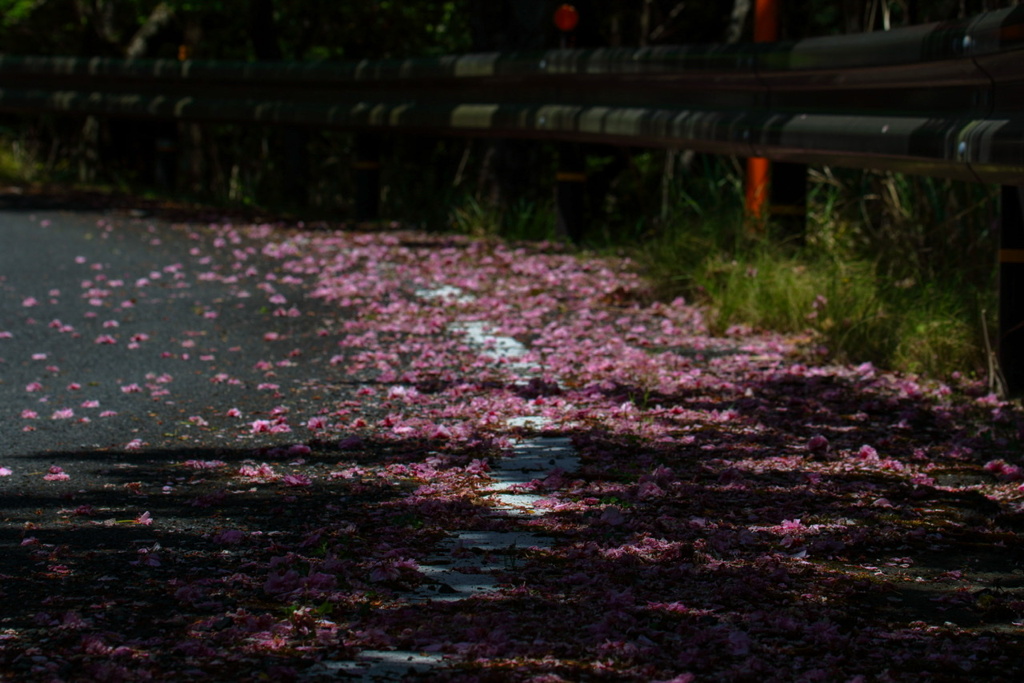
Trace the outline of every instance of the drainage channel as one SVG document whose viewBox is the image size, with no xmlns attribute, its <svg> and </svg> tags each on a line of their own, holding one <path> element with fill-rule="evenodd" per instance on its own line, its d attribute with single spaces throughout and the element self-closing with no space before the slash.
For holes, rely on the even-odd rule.
<svg viewBox="0 0 1024 683">
<path fill-rule="evenodd" d="M 419 569 L 431 582 L 404 596 L 410 603 L 455 602 L 500 591 L 494 574 L 508 571 L 515 561 L 516 554 L 526 548 L 552 548 L 555 539 L 535 533 L 468 530 L 457 530 L 440 543 L 436 551 L 419 561 Z M 536 437 L 518 440 L 514 443 L 511 454 L 492 466 L 489 477 L 494 481 L 480 492 L 492 500 L 496 514 L 517 517 L 534 517 L 545 514 L 545 510 L 537 504 L 546 497 L 520 490 L 527 484 L 556 470 L 571 472 L 578 470 L 579 459 L 568 437 Z M 363 650 L 354 661 L 320 662 L 309 675 L 337 674 L 349 680 L 378 681 L 400 680 L 411 674 L 423 673 L 444 666 L 444 655 L 410 651 Z M 491 334 L 486 323 L 478 321 L 452 323 L 448 331 L 463 335 L 469 345 L 484 350 L 527 381 L 532 376 L 530 364 L 522 361 L 529 350 L 514 338 Z M 450 298 L 463 301 L 473 299 L 457 288 L 446 286 L 431 290 L 417 290 L 416 295 L 422 299 Z M 526 416 L 508 420 L 508 427 L 530 426 L 542 430 L 550 422 L 543 416 Z"/>
</svg>

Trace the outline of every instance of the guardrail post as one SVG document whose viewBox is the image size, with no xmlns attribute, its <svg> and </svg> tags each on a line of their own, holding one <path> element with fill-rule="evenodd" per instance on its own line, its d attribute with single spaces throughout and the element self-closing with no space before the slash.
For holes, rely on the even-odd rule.
<svg viewBox="0 0 1024 683">
<path fill-rule="evenodd" d="M 357 134 L 354 138 L 354 159 L 352 163 L 355 208 L 354 206 L 355 221 L 360 222 L 372 221 L 379 218 L 380 190 L 380 140 L 378 136 L 367 134 Z"/>
<path fill-rule="evenodd" d="M 746 160 L 745 188 L 745 211 L 748 219 L 755 230 L 759 231 L 763 228 L 764 206 L 767 198 L 769 183 L 770 163 L 767 158 L 753 157 Z"/>
<path fill-rule="evenodd" d="M 776 162 L 771 165 L 770 194 L 768 213 L 781 238 L 796 244 L 803 244 L 806 236 L 807 204 L 807 165 L 785 162 Z"/>
<path fill-rule="evenodd" d="M 153 144 L 155 149 L 153 167 L 154 180 L 158 188 L 165 190 L 174 190 L 177 184 L 178 150 L 177 131 L 175 123 L 168 126 L 162 126 L 163 130 L 157 131 L 157 136 Z"/>
<path fill-rule="evenodd" d="M 1024 189 L 1020 186 L 1003 186 L 1001 196 L 1001 219 L 999 265 L 999 327 L 998 350 L 1000 367 L 1006 383 L 1007 392 L 1012 395 L 1020 394 L 1024 388 Z"/>
<path fill-rule="evenodd" d="M 566 235 L 574 242 L 578 242 L 582 236 L 584 219 L 586 182 L 585 157 L 579 144 L 561 144 L 558 149 L 559 160 L 555 192 L 557 219 L 556 227 L 558 235 Z"/>
<path fill-rule="evenodd" d="M 754 157 L 747 159 L 745 183 L 746 187 L 745 200 L 746 215 L 756 229 L 763 227 L 762 221 L 765 217 L 764 205 L 769 199 L 769 179 L 771 171 L 771 164 L 766 158 Z M 753 37 L 755 43 L 774 42 L 779 39 L 779 9 L 778 0 L 754 0 L 754 16 Z"/>
<path fill-rule="evenodd" d="M 284 128 L 283 134 L 284 152 L 284 165 L 286 176 L 284 187 L 286 195 L 285 202 L 301 208 L 309 204 L 309 161 L 308 148 L 309 135 L 307 128 L 296 126 L 289 126 Z"/>
</svg>

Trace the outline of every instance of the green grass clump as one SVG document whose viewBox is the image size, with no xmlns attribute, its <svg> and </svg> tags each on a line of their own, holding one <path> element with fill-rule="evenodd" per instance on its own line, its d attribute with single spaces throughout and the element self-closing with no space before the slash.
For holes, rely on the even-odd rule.
<svg viewBox="0 0 1024 683">
<path fill-rule="evenodd" d="M 523 200 L 515 203 L 510 209 L 504 209 L 496 205 L 483 202 L 470 195 L 466 195 L 451 208 L 449 216 L 450 228 L 456 232 L 481 237 L 500 236 L 511 241 L 557 241 L 554 211 L 552 206 Z"/>
<path fill-rule="evenodd" d="M 843 187 L 829 174 L 829 182 L 816 184 L 805 245 L 764 237 L 764 229 L 754 229 L 735 208 L 743 204 L 737 191 L 732 208 L 718 198 L 715 212 L 694 212 L 686 201 L 678 203 L 681 209 L 652 239 L 634 250 L 642 270 L 651 276 L 659 293 L 667 297 L 681 294 L 706 306 L 712 331 L 722 333 L 736 325 L 788 333 L 810 333 L 816 346 L 835 361 L 872 363 L 880 367 L 941 378 L 956 372 L 971 375 L 985 372 L 989 356 L 985 326 L 993 323 L 984 313 L 996 309 L 991 215 L 977 196 L 984 190 L 953 187 L 942 193 L 920 179 L 911 184 L 890 176 L 881 178 L 889 188 L 932 188 L 915 196 L 892 191 L 895 218 L 866 225 L 856 215 L 868 201 L 878 214 L 877 195 L 868 195 L 844 208 Z M 977 203 L 974 225 L 964 225 L 965 212 L 934 204 L 958 192 L 968 194 L 964 204 Z M 914 201 L 927 203 L 921 210 L 914 209 Z"/>
<path fill-rule="evenodd" d="M 719 331 L 736 324 L 783 331 L 797 331 L 807 328 L 816 298 L 823 295 L 822 276 L 817 265 L 803 262 L 798 258 L 786 255 L 766 244 L 739 253 L 707 255 L 697 273 L 697 282 L 713 307 L 713 325 Z"/>
<path fill-rule="evenodd" d="M 968 304 L 961 284 L 954 281 L 907 285 L 904 281 L 894 282 L 878 273 L 877 265 L 867 260 L 827 259 L 803 249 L 796 253 L 763 243 L 732 251 L 707 252 L 691 272 L 668 282 L 673 287 L 686 283 L 682 290 L 708 307 L 712 330 L 720 334 L 735 324 L 786 333 L 812 332 L 816 343 L 838 362 L 871 362 L 880 367 L 944 378 L 954 372 L 973 374 L 982 370 L 986 358 L 981 327 L 984 322 L 976 307 Z M 654 248 L 643 251 L 647 259 L 660 259 L 665 253 Z M 670 270 L 668 264 L 662 263 L 649 270 L 663 274 Z"/>
<path fill-rule="evenodd" d="M 815 332 L 822 345 L 837 359 L 854 362 L 869 361 L 879 366 L 935 377 L 945 377 L 955 372 L 971 374 L 981 371 L 985 358 L 981 317 L 966 304 L 961 290 L 949 283 L 914 285 L 889 280 L 878 274 L 874 264 L 862 262 L 856 267 L 843 267 L 840 272 L 827 273 L 828 291 L 809 321 L 809 328 Z"/>
<path fill-rule="evenodd" d="M 988 357 L 982 326 L 988 323 L 983 316 L 983 311 L 965 301 L 962 292 L 949 285 L 943 286 L 924 286 L 902 305 L 898 339 L 892 354 L 892 365 L 901 369 L 930 376 L 945 377 L 956 371 L 981 372 Z"/>
<path fill-rule="evenodd" d="M 874 264 L 866 261 L 829 261 L 805 252 L 794 255 L 762 244 L 743 253 L 707 255 L 694 276 L 701 299 L 709 306 L 713 331 L 722 332 L 735 324 L 790 333 L 813 332 L 817 343 L 835 359 L 848 362 L 871 362 L 879 366 L 939 377 L 958 371 L 971 373 L 980 369 L 984 360 L 980 316 L 964 303 L 961 291 L 951 284 L 933 283 L 906 288 L 879 275 Z"/>
<path fill-rule="evenodd" d="M 0 182 L 15 184 L 31 180 L 35 172 L 25 153 L 23 143 L 16 139 L 10 140 L 6 138 L 4 130 L 0 129 Z"/>
</svg>

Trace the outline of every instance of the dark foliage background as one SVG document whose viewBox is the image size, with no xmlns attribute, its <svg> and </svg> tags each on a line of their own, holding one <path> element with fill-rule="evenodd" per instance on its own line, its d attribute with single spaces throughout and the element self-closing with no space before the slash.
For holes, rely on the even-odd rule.
<svg viewBox="0 0 1024 683">
<path fill-rule="evenodd" d="M 252 60 L 337 60 L 414 57 L 487 50 L 529 50 L 557 47 L 560 38 L 550 19 L 559 2 L 552 0 L 503 0 L 491 2 L 423 0 L 411 3 L 387 0 L 341 3 L 325 0 L 167 0 L 0 0 L 0 41 L 5 53 L 175 59 Z M 303 207 L 342 217 L 352 215 L 352 191 L 348 170 L 353 150 L 351 135 L 319 130 L 285 131 L 266 128 L 96 120 L 16 119 L 2 120 L 22 159 L 30 159 L 39 177 L 110 185 L 135 191 L 155 186 L 202 200 L 280 208 Z M 508 207 L 549 203 L 553 151 L 543 144 L 492 145 L 455 140 L 399 139 L 385 141 L 384 214 L 436 228 L 451 224 L 449 205 L 468 195 L 485 204 Z M 678 2 L 671 0 L 577 0 L 582 21 L 569 42 L 578 47 L 734 41 L 750 40 L 753 0 Z M 783 39 L 888 28 L 916 22 L 946 20 L 1006 5 L 1008 0 L 788 0 L 783 3 Z M 657 214 L 664 152 L 654 152 L 656 159 L 638 161 L 627 150 L 589 149 L 594 180 L 589 203 L 595 222 L 619 234 Z M 177 151 L 170 167 L 157 163 L 157 148 Z M 697 173 L 720 165 L 694 164 L 688 159 L 684 171 Z"/>
</svg>

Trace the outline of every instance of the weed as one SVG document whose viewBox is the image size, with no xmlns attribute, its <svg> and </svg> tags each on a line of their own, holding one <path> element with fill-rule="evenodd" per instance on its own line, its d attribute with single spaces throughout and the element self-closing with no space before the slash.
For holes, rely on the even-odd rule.
<svg viewBox="0 0 1024 683">
<path fill-rule="evenodd" d="M 516 241 L 553 241 L 557 240 L 553 207 L 548 204 L 540 204 L 523 200 L 518 202 L 506 211 L 497 206 L 480 201 L 471 195 L 467 195 L 451 208 L 449 224 L 452 230 L 459 233 L 482 237 L 500 236 L 506 239 Z"/>
<path fill-rule="evenodd" d="M 745 231 L 738 192 L 733 192 L 731 207 L 718 197 L 701 208 L 693 197 L 709 197 L 723 189 L 721 178 L 703 180 L 704 188 L 682 188 L 675 209 L 650 241 L 631 250 L 662 296 L 683 295 L 707 305 L 712 330 L 722 332 L 735 324 L 792 333 L 811 331 L 833 358 L 939 377 L 958 371 L 972 373 L 983 370 L 986 359 L 984 340 L 989 322 L 977 310 L 994 310 L 994 207 L 991 188 L 888 173 L 850 172 L 834 173 L 827 169 L 811 174 L 810 210 L 806 246 L 781 245 Z"/>
</svg>

